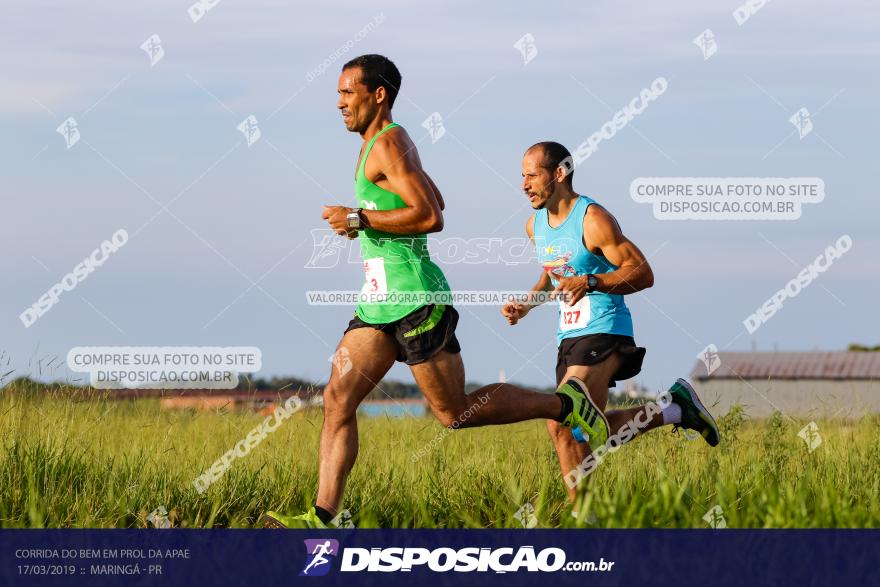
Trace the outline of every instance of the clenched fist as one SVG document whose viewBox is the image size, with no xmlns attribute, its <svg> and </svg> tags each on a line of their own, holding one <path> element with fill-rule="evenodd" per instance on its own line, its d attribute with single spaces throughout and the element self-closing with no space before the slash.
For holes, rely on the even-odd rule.
<svg viewBox="0 0 880 587">
<path fill-rule="evenodd" d="M 521 302 L 509 301 L 501 307 L 501 313 L 508 321 L 510 325 L 514 325 L 518 323 L 518 321 L 526 316 L 532 307 Z"/>
</svg>

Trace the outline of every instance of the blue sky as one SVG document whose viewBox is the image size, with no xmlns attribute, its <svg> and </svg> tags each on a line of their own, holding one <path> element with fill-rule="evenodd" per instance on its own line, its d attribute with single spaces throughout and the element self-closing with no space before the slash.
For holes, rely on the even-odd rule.
<svg viewBox="0 0 880 587">
<path fill-rule="evenodd" d="M 769 2 L 740 27 L 732 16 L 737 2 L 509 3 L 248 2 L 221 0 L 196 23 L 187 14 L 188 2 L 92 3 L 87 7 L 51 2 L 5 3 L 2 10 L 0 112 L 4 227 L 0 239 L 7 279 L 0 291 L 0 350 L 18 374 L 36 373 L 35 361 L 62 360 L 73 346 L 258 346 L 263 352 L 263 375 L 290 374 L 323 381 L 329 373 L 328 359 L 352 312 L 347 307 L 309 307 L 305 290 L 360 288 L 360 265 L 347 263 L 330 270 L 305 269 L 323 203 L 353 202 L 353 172 L 360 140 L 344 129 L 334 103 L 340 64 L 357 54 L 376 52 L 391 56 L 404 75 L 394 117 L 418 140 L 421 159 L 447 199 L 445 237 L 521 237 L 530 208 L 519 190 L 521 154 L 534 141 L 553 139 L 573 149 L 660 75 L 668 79 L 669 90 L 576 170 L 575 189 L 606 205 L 649 258 L 657 279 L 652 290 L 629 297 L 638 342 L 649 349 L 640 382 L 654 390 L 689 372 L 697 352 L 710 343 L 727 350 L 841 349 L 851 342 L 878 344 L 875 165 L 880 127 L 876 113 L 880 10 L 876 3 Z M 636 177 L 821 177 L 827 189 L 823 203 L 806 206 L 797 221 L 660 221 L 628 195 Z M 542 386 L 552 384 L 555 361 L 555 309 L 542 308 L 511 329 L 494 307 L 463 309 L 459 332 L 468 379 L 489 382 L 503 369 L 514 380 Z M 854 248 L 751 336 L 741 322 L 842 234 L 851 235 Z M 132 234 L 130 242 L 28 329 L 17 316 L 120 227 Z M 454 289 L 523 289 L 532 284 L 540 268 L 531 265 L 444 265 Z M 305 76 L 377 18 L 381 21 L 310 83 Z M 433 145 L 420 123 L 435 110 L 443 116 L 447 134 Z M 800 139 L 788 119 L 802 106 L 813 114 L 814 132 Z M 82 140 L 69 149 L 55 128 L 70 116 L 77 120 Z M 249 148 L 236 126 L 253 114 L 263 136 Z M 707 61 L 692 40 L 709 27 L 719 50 Z M 153 68 L 140 45 L 156 33 L 166 54 Z M 527 65 L 513 44 L 529 32 L 538 53 Z M 409 381 L 409 370 L 397 365 L 390 376 Z M 45 375 L 67 377 L 63 367 Z"/>
</svg>

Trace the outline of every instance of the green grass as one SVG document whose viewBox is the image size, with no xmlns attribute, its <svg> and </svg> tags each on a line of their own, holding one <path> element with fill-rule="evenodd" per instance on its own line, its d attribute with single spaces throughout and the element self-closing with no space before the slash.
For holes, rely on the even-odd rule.
<svg viewBox="0 0 880 587">
<path fill-rule="evenodd" d="M 49 394 L 16 393 L 15 383 L 0 391 L 0 527 L 146 527 L 149 511 L 164 505 L 176 527 L 252 527 L 263 510 L 301 511 L 311 503 L 316 486 L 320 411 L 308 410 L 295 414 L 200 496 L 191 482 L 263 419 L 254 413 L 161 411 L 156 400 L 118 401 L 76 401 Z M 583 511 L 596 527 L 707 527 L 702 517 L 712 507 L 720 504 L 729 527 L 880 527 L 880 420 L 870 416 L 856 422 L 818 421 L 822 444 L 811 454 L 796 433 L 807 423 L 779 416 L 751 423 L 735 411 L 722 419 L 723 443 L 715 449 L 664 430 L 649 432 L 609 456 L 585 486 Z M 366 418 L 360 420 L 360 454 L 343 503 L 359 527 L 520 527 L 513 515 L 526 501 L 534 505 L 540 527 L 571 527 L 578 524 L 571 518 L 557 461 L 542 421 L 446 433 L 432 418 Z M 444 434 L 427 455 L 413 463 L 412 454 Z"/>
</svg>

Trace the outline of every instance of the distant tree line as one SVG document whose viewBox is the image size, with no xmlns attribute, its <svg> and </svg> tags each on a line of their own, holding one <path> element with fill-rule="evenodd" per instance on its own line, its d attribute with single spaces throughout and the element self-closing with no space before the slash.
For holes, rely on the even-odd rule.
<svg viewBox="0 0 880 587">
<path fill-rule="evenodd" d="M 876 352 L 880 351 L 880 345 L 875 346 L 871 347 L 857 343 L 853 343 L 848 346 L 848 351 L 863 352 Z"/>
<path fill-rule="evenodd" d="M 112 398 L 119 395 L 118 390 L 98 390 L 86 385 L 64 382 L 41 383 L 26 377 L 20 377 L 5 384 L 0 390 L 11 390 L 18 394 L 46 394 L 87 399 Z M 242 374 L 236 390 L 241 392 L 254 391 L 276 391 L 282 394 L 297 392 L 301 396 L 321 395 L 326 384 L 293 377 L 250 378 Z M 394 380 L 383 380 L 367 396 L 366 400 L 412 399 L 421 399 L 423 394 L 417 385 Z M 145 390 L 143 396 L 159 396 L 167 394 L 182 395 L 193 393 L 202 394 L 205 390 L 172 390 Z M 609 390 L 609 405 L 627 405 L 633 403 L 626 395 L 615 390 Z M 543 393 L 554 393 L 556 388 L 551 386 L 541 388 L 517 384 L 524 388 Z M 466 382 L 465 392 L 470 393 L 485 385 L 475 382 Z M 850 350 L 859 350 L 878 351 L 880 347 L 857 349 L 850 345 Z M 213 390 L 219 394 L 224 390 Z"/>
</svg>

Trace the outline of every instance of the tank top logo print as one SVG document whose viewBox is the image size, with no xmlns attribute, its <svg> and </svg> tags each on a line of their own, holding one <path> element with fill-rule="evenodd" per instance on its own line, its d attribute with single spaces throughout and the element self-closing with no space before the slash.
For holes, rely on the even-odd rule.
<svg viewBox="0 0 880 587">
<path fill-rule="evenodd" d="M 554 239 L 549 243 L 544 239 L 536 239 L 536 246 L 538 253 L 538 257 L 545 271 L 550 273 L 555 285 L 556 277 L 569 277 L 577 274 L 576 270 L 571 263 L 573 257 L 578 243 L 571 239 L 564 237 Z"/>
<path fill-rule="evenodd" d="M 541 260 L 544 270 L 558 277 L 567 277 L 576 275 L 574 268 L 569 263 L 572 257 L 573 252 L 558 242 L 552 245 L 543 247 L 542 254 L 538 256 Z"/>
<path fill-rule="evenodd" d="M 553 240 L 551 244 L 539 245 L 539 258 L 545 271 L 549 272 L 555 285 L 559 282 L 552 277 L 569 277 L 576 276 L 577 272 L 571 263 L 574 252 L 573 247 L 578 244 L 565 237 L 561 237 Z M 589 295 L 584 295 L 577 303 L 570 305 L 562 299 L 558 300 L 559 308 L 559 324 L 558 328 L 560 332 L 567 332 L 584 328 L 589 324 L 591 312 Z"/>
</svg>

